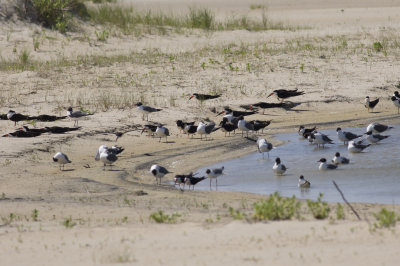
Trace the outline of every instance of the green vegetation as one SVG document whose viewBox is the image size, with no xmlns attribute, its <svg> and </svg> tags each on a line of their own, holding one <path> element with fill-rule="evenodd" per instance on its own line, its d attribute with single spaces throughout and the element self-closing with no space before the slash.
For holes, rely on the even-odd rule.
<svg viewBox="0 0 400 266">
<path fill-rule="evenodd" d="M 71 215 L 70 217 L 65 219 L 63 223 L 63 225 L 67 228 L 71 228 L 75 226 L 76 224 L 77 223 L 73 221 Z"/>
<path fill-rule="evenodd" d="M 229 210 L 230 214 L 234 220 L 241 220 L 245 218 L 245 214 L 244 214 L 238 210 L 235 210 L 233 207 L 229 207 Z"/>
<path fill-rule="evenodd" d="M 320 193 L 318 198 L 316 202 L 309 200 L 307 200 L 307 204 L 309 209 L 314 217 L 314 218 L 319 219 L 324 219 L 328 217 L 330 212 L 330 209 L 327 202 L 322 202 L 323 193 Z"/>
<path fill-rule="evenodd" d="M 384 208 L 382 208 L 380 212 L 376 213 L 373 214 L 377 221 L 378 222 L 374 223 L 375 228 L 388 228 L 393 227 L 396 225 L 396 221 L 400 218 L 396 218 L 396 215 L 394 211 L 390 211 Z"/>
<path fill-rule="evenodd" d="M 36 209 L 35 208 L 32 212 L 31 216 L 33 220 L 34 221 L 38 221 L 39 211 Z"/>
<path fill-rule="evenodd" d="M 177 222 L 179 217 L 181 217 L 182 216 L 178 213 L 173 213 L 172 215 L 164 214 L 164 212 L 160 210 L 161 211 L 156 212 L 151 214 L 149 218 L 157 223 L 169 223 L 169 224 Z"/>
<path fill-rule="evenodd" d="M 300 202 L 296 201 L 296 197 L 292 196 L 291 198 L 287 198 L 280 196 L 278 192 L 273 193 L 267 201 L 264 200 L 254 203 L 254 208 L 255 212 L 252 217 L 257 220 L 283 220 L 292 219 L 296 215 L 297 215 L 301 205 Z"/>
<path fill-rule="evenodd" d="M 339 202 L 337 205 L 336 213 L 336 217 L 338 220 L 342 220 L 345 219 L 344 207 Z"/>
</svg>

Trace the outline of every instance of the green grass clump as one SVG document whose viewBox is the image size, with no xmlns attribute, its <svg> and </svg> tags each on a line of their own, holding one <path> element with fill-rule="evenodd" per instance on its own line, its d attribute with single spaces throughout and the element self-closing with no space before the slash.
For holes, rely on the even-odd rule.
<svg viewBox="0 0 400 266">
<path fill-rule="evenodd" d="M 297 215 L 300 208 L 301 203 L 296 201 L 296 197 L 292 196 L 291 198 L 287 198 L 280 196 L 278 192 L 276 192 L 270 196 L 268 200 L 262 200 L 258 202 L 254 203 L 254 208 L 255 212 L 252 217 L 257 220 L 285 220 L 292 219 L 294 215 Z"/>
<path fill-rule="evenodd" d="M 396 218 L 396 215 L 394 211 L 388 211 L 387 209 L 383 208 L 382 208 L 380 212 L 376 213 L 373 214 L 377 221 L 378 222 L 374 223 L 375 228 L 387 228 L 394 227 L 398 218 Z"/>
<path fill-rule="evenodd" d="M 172 215 L 164 214 L 164 212 L 160 210 L 160 211 L 153 213 L 150 215 L 150 219 L 154 220 L 157 223 L 169 223 L 169 224 L 177 222 L 179 217 L 181 217 L 182 216 L 178 213 L 173 213 Z"/>
<path fill-rule="evenodd" d="M 205 29 L 209 30 L 213 28 L 215 18 L 214 14 L 208 9 L 190 9 L 188 23 L 190 27 L 194 28 Z"/>
<path fill-rule="evenodd" d="M 344 207 L 339 202 L 337 205 L 336 213 L 336 217 L 338 220 L 342 220 L 345 219 Z"/>
<path fill-rule="evenodd" d="M 233 219 L 237 220 L 241 220 L 245 218 L 245 214 L 244 214 L 238 210 L 235 210 L 233 207 L 229 207 L 229 211 L 231 216 L 232 216 Z"/>
<path fill-rule="evenodd" d="M 38 221 L 39 211 L 36 209 L 35 208 L 32 212 L 31 216 L 33 220 L 34 221 Z"/>
<path fill-rule="evenodd" d="M 307 200 L 307 204 L 309 209 L 313 215 L 315 219 L 324 219 L 328 217 L 330 212 L 330 209 L 327 203 L 326 202 L 322 202 L 323 193 L 320 193 L 318 198 L 316 202 L 309 200 Z"/>
</svg>

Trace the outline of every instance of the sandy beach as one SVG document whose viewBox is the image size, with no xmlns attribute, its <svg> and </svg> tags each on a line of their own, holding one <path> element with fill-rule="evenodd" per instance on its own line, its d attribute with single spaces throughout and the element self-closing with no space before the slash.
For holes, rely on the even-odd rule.
<svg viewBox="0 0 400 266">
<path fill-rule="evenodd" d="M 68 107 L 87 110 L 94 114 L 79 122 L 80 130 L 64 134 L 46 134 L 33 138 L 0 137 L 0 265 L 112 265 L 122 263 L 141 265 L 317 265 L 397 265 L 400 257 L 399 224 L 389 229 L 375 229 L 375 214 L 383 208 L 400 213 L 400 205 L 352 204 L 363 220 L 359 221 L 348 207 L 344 206 L 345 219 L 336 219 L 337 204 L 330 204 L 332 211 L 329 218 L 317 221 L 308 212 L 303 200 L 301 216 L 288 221 L 255 221 L 252 217 L 254 210 L 253 203 L 269 198 L 264 195 L 214 191 L 182 191 L 173 186 L 174 174 L 185 174 L 216 162 L 228 160 L 258 151 L 255 144 L 238 134 L 226 138 L 221 131 L 212 132 L 210 140 L 204 141 L 197 134 L 192 139 L 180 133 L 174 122 L 178 119 L 197 122 L 207 119 L 220 123 L 221 118 L 214 111 L 222 111 L 225 105 L 239 111 L 239 105 L 262 101 L 279 102 L 275 97 L 266 98 L 275 89 L 299 89 L 306 93 L 292 99 L 301 104 L 290 110 L 276 108 L 252 115 L 248 119 L 273 120 L 263 135 L 275 145 L 282 145 L 272 135 L 285 132 L 296 132 L 299 125 L 316 126 L 320 129 L 342 127 L 365 126 L 372 122 L 400 125 L 400 117 L 390 98 L 399 85 L 400 62 L 399 57 L 400 1 L 318 1 L 314 0 L 284 1 L 180 1 L 153 0 L 149 1 L 124 1 L 113 4 L 133 6 L 139 9 L 183 13 L 193 6 L 210 8 L 220 20 L 234 16 L 262 17 L 260 8 L 249 8 L 253 4 L 267 7 L 268 19 L 286 24 L 288 30 L 251 31 L 245 30 L 204 31 L 195 29 L 178 32 L 168 28 L 165 32 L 125 34 L 116 28 L 81 22 L 77 30 L 63 34 L 25 21 L 0 19 L 0 114 L 5 114 L 11 109 L 31 116 L 40 114 L 65 115 Z M 138 101 L 163 110 L 149 115 L 149 121 L 162 123 L 171 131 L 167 142 L 140 133 L 146 122 L 135 106 Z M 111 170 L 103 171 L 103 164 L 93 159 L 101 144 L 123 146 L 125 150 Z M 47 126 L 73 127 L 74 121 L 64 119 L 54 122 L 19 122 L 16 127 L 12 121 L 0 120 L 1 135 L 14 131 L 23 125 L 39 128 Z M 162 185 L 158 186 L 148 169 L 156 162 L 174 173 L 164 176 Z M 58 150 L 67 153 L 72 162 L 63 172 L 51 159 Z M 158 224 L 148 217 L 159 210 L 169 215 L 178 214 L 172 224 Z M 188 97 L 196 92 L 223 95 L 218 99 L 201 102 Z M 381 100 L 370 114 L 364 106 L 365 95 Z M 29 55 L 28 67 L 23 69 L 13 67 L 24 51 Z M 232 217 L 229 206 L 245 215 L 243 220 L 236 220 Z M 96 34 L 106 29 L 110 33 L 106 41 L 100 41 Z M 116 143 L 114 133 L 118 131 L 126 132 Z M 34 49 L 36 39 L 39 47 Z"/>
</svg>

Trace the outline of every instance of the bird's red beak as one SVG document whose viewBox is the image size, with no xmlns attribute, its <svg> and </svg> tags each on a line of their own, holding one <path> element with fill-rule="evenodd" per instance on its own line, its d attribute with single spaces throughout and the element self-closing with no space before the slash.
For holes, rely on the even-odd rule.
<svg viewBox="0 0 400 266">
<path fill-rule="evenodd" d="M 189 100 L 190 100 L 195 96 L 193 95 L 191 96 L 190 96 Z"/>
<path fill-rule="evenodd" d="M 267 98 L 275 94 L 273 91 L 272 93 L 270 93 L 267 97 Z"/>
<path fill-rule="evenodd" d="M 225 113 L 224 110 L 220 112 L 215 116 L 218 116 Z"/>
<path fill-rule="evenodd" d="M 143 128 L 141 132 L 141 135 L 145 130 L 145 128 Z"/>
<path fill-rule="evenodd" d="M 249 109 L 252 110 L 253 108 L 253 106 L 249 106 Z"/>
</svg>

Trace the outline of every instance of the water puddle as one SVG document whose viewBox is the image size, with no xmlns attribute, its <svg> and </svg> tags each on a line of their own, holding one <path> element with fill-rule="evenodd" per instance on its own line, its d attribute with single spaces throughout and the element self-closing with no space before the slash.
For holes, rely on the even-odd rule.
<svg viewBox="0 0 400 266">
<path fill-rule="evenodd" d="M 336 130 L 320 130 L 334 140 L 334 145 L 325 145 L 324 149 L 317 149 L 315 145 L 311 145 L 305 140 L 300 138 L 297 133 L 281 134 L 273 136 L 288 143 L 278 147 L 270 152 L 270 159 L 262 159 L 262 155 L 257 152 L 237 159 L 216 164 L 197 170 L 202 176 L 208 168 L 225 166 L 225 175 L 218 178 L 218 191 L 236 191 L 263 194 L 270 194 L 277 191 L 284 196 L 295 196 L 302 199 L 316 199 L 320 192 L 324 194 L 323 200 L 331 202 L 342 202 L 342 198 L 332 183 L 332 179 L 338 184 L 349 202 L 383 203 L 390 204 L 400 204 L 400 125 L 382 134 L 391 136 L 377 144 L 373 144 L 362 153 L 352 154 L 347 151 L 347 147 L 337 137 Z M 344 156 L 350 159 L 350 165 L 339 166 L 337 170 L 323 172 L 317 169 L 319 165 L 317 161 L 321 158 L 325 158 L 330 162 L 336 152 L 340 152 Z M 289 169 L 284 176 L 276 176 L 272 169 L 276 157 L 280 157 L 282 162 Z M 311 188 L 307 190 L 300 190 L 297 185 L 300 174 L 311 182 Z M 196 189 L 209 190 L 209 179 L 197 184 Z M 343 128 L 344 131 L 350 131 L 357 134 L 365 133 L 365 127 L 361 128 Z M 215 181 L 213 180 L 213 191 L 215 188 Z"/>
</svg>

